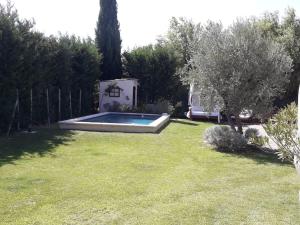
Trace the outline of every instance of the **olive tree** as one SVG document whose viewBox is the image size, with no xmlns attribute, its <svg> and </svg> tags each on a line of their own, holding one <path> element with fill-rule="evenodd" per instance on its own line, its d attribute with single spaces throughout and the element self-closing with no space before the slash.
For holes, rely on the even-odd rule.
<svg viewBox="0 0 300 225">
<path fill-rule="evenodd" d="M 292 65 L 292 60 L 286 52 L 283 45 L 275 42 L 263 36 L 251 20 L 238 20 L 226 29 L 219 23 L 210 22 L 203 28 L 196 45 L 193 45 L 192 53 L 192 58 L 181 72 L 183 80 L 188 83 L 194 83 L 200 93 L 201 103 L 208 111 L 217 105 L 224 111 L 233 130 L 242 133 L 242 125 L 238 115 L 245 109 L 250 110 L 257 115 L 261 115 L 271 109 L 274 98 L 283 92 L 285 84 L 287 84 Z M 231 120 L 233 115 L 236 120 Z"/>
</svg>

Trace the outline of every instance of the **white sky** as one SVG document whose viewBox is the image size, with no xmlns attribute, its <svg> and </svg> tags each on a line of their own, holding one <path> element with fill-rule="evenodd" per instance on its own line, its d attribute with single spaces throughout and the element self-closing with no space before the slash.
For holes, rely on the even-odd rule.
<svg viewBox="0 0 300 225">
<path fill-rule="evenodd" d="M 123 49 L 131 48 L 155 42 L 159 35 L 164 35 L 168 29 L 170 18 L 173 16 L 177 17 L 181 16 L 193 19 L 196 22 L 201 22 L 205 23 L 208 20 L 221 21 L 226 25 L 230 24 L 236 17 L 245 17 L 254 15 L 259 16 L 266 11 L 273 11 L 278 10 L 282 15 L 287 5 L 295 8 L 298 15 L 300 18 L 300 0 L 201 0 L 118 0 L 118 8 L 119 12 L 118 17 L 120 24 L 122 43 Z M 94 31 L 99 11 L 99 0 L 12 0 L 19 12 L 21 18 L 34 18 L 36 22 L 36 29 L 49 35 L 56 34 L 59 32 L 73 34 L 83 37 L 89 36 L 94 37 Z M 0 3 L 5 3 L 7 0 L 0 0 Z"/>
</svg>

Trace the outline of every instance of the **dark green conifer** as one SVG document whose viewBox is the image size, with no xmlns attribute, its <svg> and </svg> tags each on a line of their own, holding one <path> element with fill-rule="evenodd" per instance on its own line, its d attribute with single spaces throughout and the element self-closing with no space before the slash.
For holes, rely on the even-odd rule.
<svg viewBox="0 0 300 225">
<path fill-rule="evenodd" d="M 121 51 L 121 40 L 120 36 L 119 25 L 117 17 L 117 4 L 116 0 L 100 0 L 100 11 L 96 31 L 96 42 L 99 52 L 102 56 L 101 73 L 102 71 L 101 79 L 104 80 L 120 78 L 122 74 Z"/>
</svg>

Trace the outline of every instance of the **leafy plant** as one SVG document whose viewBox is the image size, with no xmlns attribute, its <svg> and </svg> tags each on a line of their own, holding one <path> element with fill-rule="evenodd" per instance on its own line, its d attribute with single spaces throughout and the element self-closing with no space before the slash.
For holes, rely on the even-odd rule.
<svg viewBox="0 0 300 225">
<path fill-rule="evenodd" d="M 267 133 L 272 140 L 277 144 L 278 148 L 276 151 L 279 158 L 283 160 L 285 159 L 295 163 L 295 166 L 299 165 L 300 151 L 300 140 L 297 134 L 297 107 L 295 103 L 292 103 L 278 112 L 278 113 L 269 120 L 264 127 Z"/>
<path fill-rule="evenodd" d="M 244 135 L 245 139 L 249 142 L 247 143 L 258 146 L 264 146 L 267 142 L 268 144 L 268 138 L 263 136 L 260 136 L 259 134 L 259 130 L 255 128 L 249 128 L 245 131 Z"/>
<path fill-rule="evenodd" d="M 47 122 L 48 114 L 52 123 L 58 120 L 70 118 L 71 114 L 76 115 L 84 115 L 96 112 L 98 96 L 95 96 L 96 90 L 95 84 L 98 83 L 100 73 L 99 69 L 101 59 L 94 42 L 91 38 L 82 39 L 73 35 L 46 36 L 42 33 L 36 30 L 33 21 L 20 18 L 17 11 L 11 2 L 7 0 L 7 4 L 0 2 L 0 111 L 0 133 L 7 130 L 17 96 L 20 98 L 19 112 L 15 114 L 18 119 L 18 124 L 14 121 L 13 128 L 26 129 L 31 122 L 31 99 L 30 97 L 31 89 L 33 94 L 32 105 L 32 122 L 37 125 Z M 46 95 L 49 95 L 49 113 L 46 107 L 47 104 Z"/>
<path fill-rule="evenodd" d="M 146 107 L 146 112 L 149 113 L 156 113 L 158 114 L 163 113 L 167 113 L 171 115 L 173 114 L 175 108 L 174 107 L 168 100 L 160 100 L 153 104 L 147 104 Z"/>
<path fill-rule="evenodd" d="M 232 130 L 230 126 L 223 126 L 217 125 L 206 129 L 206 130 L 204 134 L 204 140 L 209 144 L 215 147 L 217 150 L 225 152 L 235 152 L 240 151 L 246 146 L 247 142 L 245 138 L 240 134 Z"/>
<path fill-rule="evenodd" d="M 299 77 L 300 71 L 300 19 L 298 15 L 296 15 L 296 9 L 288 7 L 285 11 L 283 17 L 280 17 L 278 11 L 272 12 L 266 12 L 260 19 L 256 20 L 257 26 L 263 33 L 264 36 L 268 36 L 277 41 L 283 44 L 290 56 L 293 60 L 293 69 L 292 74 L 290 77 L 290 81 L 287 86 L 283 98 L 278 99 L 275 103 L 278 106 L 283 106 L 293 101 L 297 100 L 297 95 L 299 86 L 300 76 Z"/>
</svg>

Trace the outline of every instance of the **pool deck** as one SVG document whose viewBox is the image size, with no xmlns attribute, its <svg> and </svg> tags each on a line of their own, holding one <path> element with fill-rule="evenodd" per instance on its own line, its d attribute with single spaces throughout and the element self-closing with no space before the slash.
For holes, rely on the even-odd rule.
<svg viewBox="0 0 300 225">
<path fill-rule="evenodd" d="M 166 114 L 160 114 L 162 115 L 154 114 L 132 113 L 106 112 L 104 113 L 100 113 L 86 116 L 58 122 L 60 129 L 75 130 L 95 131 L 102 132 L 114 132 L 137 133 L 156 133 L 160 131 L 162 127 L 166 125 L 170 119 L 170 115 Z M 161 116 L 148 125 L 132 124 L 113 123 L 93 122 L 82 122 L 85 120 L 101 116 L 107 115 L 110 114 L 118 114 L 123 115 L 121 114 L 140 116 L 138 115 L 151 116 Z"/>
</svg>

